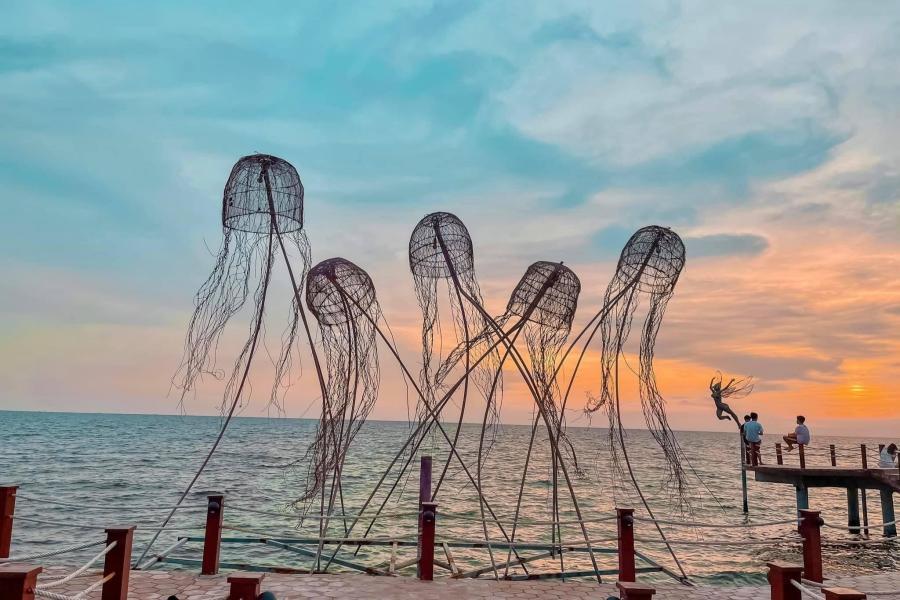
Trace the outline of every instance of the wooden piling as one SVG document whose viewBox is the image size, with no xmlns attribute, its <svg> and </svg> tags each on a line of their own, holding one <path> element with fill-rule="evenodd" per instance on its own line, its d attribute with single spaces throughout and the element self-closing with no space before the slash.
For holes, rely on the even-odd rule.
<svg viewBox="0 0 900 600">
<path fill-rule="evenodd" d="M 432 500 L 432 456 L 421 456 L 420 461 L 419 486 L 418 513 L 417 537 L 421 542 L 422 534 L 422 526 L 423 504 Z M 417 565 L 421 562 L 421 552 L 422 546 L 420 542 L 417 549 Z M 417 566 L 417 575 L 421 580 L 421 572 Z"/>
<path fill-rule="evenodd" d="M 776 443 L 776 461 L 778 465 L 784 465 L 783 460 L 782 447 L 781 443 Z"/>
<path fill-rule="evenodd" d="M 799 446 L 799 456 L 800 466 L 801 470 L 806 468 L 805 453 L 805 445 L 801 444 Z"/>
<path fill-rule="evenodd" d="M 830 454 L 831 466 L 835 467 L 837 466 L 836 461 L 836 449 L 834 444 L 830 444 L 829 448 L 830 450 Z"/>
<path fill-rule="evenodd" d="M 629 508 L 616 508 L 617 522 L 618 558 L 618 580 L 622 582 L 636 582 L 636 574 L 634 546 L 634 520 L 633 516 L 634 510 Z"/>
<path fill-rule="evenodd" d="M 202 575 L 214 575 L 218 573 L 222 532 L 224 505 L 224 495 L 210 495 L 208 497 L 207 514 L 201 570 Z"/>
<path fill-rule="evenodd" d="M 0 486 L 0 558 L 9 558 L 12 536 L 17 486 Z"/>
<path fill-rule="evenodd" d="M 0 565 L 0 597 L 4 600 L 35 600 L 34 590 L 37 584 L 37 575 L 42 572 L 42 567 L 30 565 L 9 563 Z"/>
<path fill-rule="evenodd" d="M 655 593 L 655 588 L 642 584 L 631 582 L 619 581 L 616 585 L 620 592 L 621 600 L 650 600 Z"/>
<path fill-rule="evenodd" d="M 800 485 L 796 486 L 795 490 L 796 494 L 796 503 L 798 514 L 802 510 L 809 508 L 809 503 L 808 488 L 804 485 Z"/>
<path fill-rule="evenodd" d="M 781 562 L 772 562 L 767 564 L 769 570 L 767 576 L 771 590 L 771 600 L 801 600 L 801 592 L 791 584 L 791 580 L 799 583 L 803 572 L 802 566 Z"/>
<path fill-rule="evenodd" d="M 257 600 L 260 594 L 261 582 L 266 574 L 263 573 L 236 573 L 227 577 L 227 580 L 230 585 L 228 600 Z"/>
<path fill-rule="evenodd" d="M 867 598 L 866 594 L 853 589 L 833 587 L 824 587 L 822 591 L 826 600 L 864 600 Z"/>
<path fill-rule="evenodd" d="M 805 579 L 819 583 L 823 583 L 823 575 L 821 545 L 821 527 L 823 523 L 819 511 L 809 510 L 801 510 L 800 533 L 803 538 L 803 575 Z"/>
<path fill-rule="evenodd" d="M 425 581 L 432 581 L 434 569 L 434 557 L 435 535 L 437 511 L 437 503 L 429 501 L 423 503 L 422 511 L 420 520 L 422 525 L 419 547 L 419 559 L 418 563 L 419 579 Z"/>
<path fill-rule="evenodd" d="M 107 545 L 115 543 L 115 547 L 106 554 L 105 559 L 103 577 L 113 576 L 103 584 L 101 596 L 101 600 L 127 600 L 132 551 L 133 535 L 135 530 L 134 526 L 122 528 L 106 528 L 107 537 L 106 541 Z"/>
</svg>

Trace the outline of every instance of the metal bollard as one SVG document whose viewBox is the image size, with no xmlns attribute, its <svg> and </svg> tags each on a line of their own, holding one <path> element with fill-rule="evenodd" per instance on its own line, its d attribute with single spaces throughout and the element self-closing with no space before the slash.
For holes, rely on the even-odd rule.
<svg viewBox="0 0 900 600">
<path fill-rule="evenodd" d="M 804 564 L 803 571 L 805 579 L 819 583 L 823 583 L 823 575 L 821 545 L 821 527 L 823 523 L 819 511 L 809 510 L 800 510 L 801 519 L 799 531 L 803 538 L 803 560 Z"/>
<path fill-rule="evenodd" d="M 767 576 L 770 585 L 771 593 L 771 600 L 801 600 L 801 592 L 791 584 L 791 581 L 801 582 L 800 581 L 803 570 L 802 566 L 781 562 L 772 562 L 767 564 L 769 570 Z"/>
<path fill-rule="evenodd" d="M 618 565 L 618 580 L 622 582 L 636 582 L 636 574 L 634 548 L 634 510 L 629 508 L 616 508 L 617 520 Z"/>
<path fill-rule="evenodd" d="M 434 570 L 434 554 L 435 534 L 437 511 L 437 503 L 433 502 L 424 502 L 421 515 L 421 522 L 422 526 L 419 544 L 419 579 L 425 581 L 432 581 Z"/>
<path fill-rule="evenodd" d="M 214 575 L 218 573 L 224 508 L 224 495 L 209 495 L 208 500 L 207 514 L 201 570 L 202 575 Z"/>
<path fill-rule="evenodd" d="M 0 486 L 0 558 L 8 558 L 10 553 L 17 486 Z"/>
</svg>

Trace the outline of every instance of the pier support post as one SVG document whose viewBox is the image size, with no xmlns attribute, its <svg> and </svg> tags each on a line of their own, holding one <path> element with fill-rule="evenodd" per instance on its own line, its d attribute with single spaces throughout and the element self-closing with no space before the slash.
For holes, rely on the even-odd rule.
<svg viewBox="0 0 900 600">
<path fill-rule="evenodd" d="M 8 558 L 10 553 L 17 486 L 0 486 L 0 558 Z"/>
<path fill-rule="evenodd" d="M 655 592 L 655 588 L 641 584 L 630 582 L 619 581 L 616 585 L 620 592 L 621 600 L 650 600 Z"/>
<path fill-rule="evenodd" d="M 867 598 L 866 594 L 852 589 L 832 587 L 821 588 L 826 600 L 864 600 Z"/>
<path fill-rule="evenodd" d="M 124 528 L 106 528 L 107 537 L 106 541 L 107 545 L 116 542 L 115 547 L 106 554 L 104 566 L 104 577 L 114 573 L 112 578 L 103 584 L 101 600 L 126 600 L 128 595 L 128 589 L 131 564 L 133 536 L 135 527 L 131 526 Z"/>
<path fill-rule="evenodd" d="M 836 467 L 836 449 L 834 444 L 830 444 L 829 446 L 830 454 L 831 466 Z"/>
<path fill-rule="evenodd" d="M 42 572 L 42 567 L 22 564 L 6 563 L 8 564 L 0 564 L 0 598 L 12 600 L 34 600 L 35 596 L 34 592 L 37 582 L 37 575 Z"/>
<path fill-rule="evenodd" d="M 887 488 L 882 488 L 880 491 L 882 511 L 882 520 L 885 524 L 894 522 L 896 518 L 895 516 L 892 491 Z M 895 523 L 883 526 L 883 533 L 885 537 L 897 537 L 897 527 Z"/>
<path fill-rule="evenodd" d="M 848 520 L 848 528 L 851 533 L 858 533 L 860 524 L 859 499 L 858 489 L 854 487 L 847 487 L 847 494 Z"/>
<path fill-rule="evenodd" d="M 775 447 L 776 453 L 776 461 L 777 465 L 783 465 L 783 459 L 782 446 L 780 443 L 776 443 Z"/>
<path fill-rule="evenodd" d="M 766 563 L 769 569 L 767 576 L 771 590 L 771 600 L 801 600 L 801 596 L 800 591 L 791 584 L 792 580 L 799 583 L 803 570 L 802 566 L 781 562 Z"/>
<path fill-rule="evenodd" d="M 820 512 L 812 510 L 801 510 L 800 534 L 803 538 L 803 575 L 805 579 L 819 583 L 823 583 L 823 575 L 821 545 L 821 527 L 824 523 L 820 516 Z"/>
<path fill-rule="evenodd" d="M 863 529 L 861 531 L 867 538 L 869 535 L 869 526 L 867 502 L 867 493 L 865 488 L 861 488 L 860 493 L 861 493 L 861 497 Z M 867 453 L 865 444 L 860 445 L 861 453 L 861 464 L 863 469 L 868 469 Z"/>
<path fill-rule="evenodd" d="M 224 508 L 224 495 L 209 495 L 208 499 L 207 514 L 201 570 L 202 575 L 214 575 L 218 573 Z"/>
<path fill-rule="evenodd" d="M 432 500 L 432 457 L 427 455 L 420 458 L 419 488 L 418 511 L 417 538 L 421 541 L 422 533 L 422 526 L 423 504 Z M 417 549 L 417 575 L 421 580 L 421 572 L 418 566 L 422 558 L 421 553 L 422 548 L 421 543 Z"/>
<path fill-rule="evenodd" d="M 804 485 L 801 484 L 800 486 L 796 486 L 796 501 L 798 516 L 801 510 L 809 509 L 809 503 L 808 488 Z"/>
<path fill-rule="evenodd" d="M 418 565 L 419 579 L 425 581 L 432 581 L 434 568 L 434 549 L 437 508 L 437 503 L 428 501 L 423 503 L 420 521 L 422 525 L 421 534 L 419 542 L 419 560 Z"/>
<path fill-rule="evenodd" d="M 228 600 L 257 600 L 260 594 L 261 582 L 266 574 L 260 573 L 237 573 L 232 575 L 228 576 L 227 580 L 230 585 Z"/>
<path fill-rule="evenodd" d="M 805 451 L 805 444 L 798 444 L 799 458 L 800 466 L 801 470 L 806 468 Z"/>
<path fill-rule="evenodd" d="M 636 577 L 635 559 L 634 548 L 634 521 L 633 514 L 634 510 L 629 508 L 616 508 L 617 520 L 618 560 L 618 580 L 621 582 L 636 582 Z"/>
</svg>

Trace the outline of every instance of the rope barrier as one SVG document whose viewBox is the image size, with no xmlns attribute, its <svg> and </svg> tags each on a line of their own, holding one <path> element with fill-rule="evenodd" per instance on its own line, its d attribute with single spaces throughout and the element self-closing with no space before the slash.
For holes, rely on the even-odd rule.
<svg viewBox="0 0 900 600">
<path fill-rule="evenodd" d="M 197 504 L 174 506 L 157 506 L 146 508 L 131 506 L 129 507 L 109 505 L 94 505 L 94 508 L 98 508 L 108 510 L 113 510 L 132 511 L 139 510 L 143 511 L 150 510 L 192 509 L 203 508 L 207 508 L 207 504 Z M 16 496 L 19 499 L 23 499 L 38 503 L 42 503 L 74 508 L 85 508 L 85 504 L 80 504 L 55 500 L 23 494 L 19 492 Z"/>
<path fill-rule="evenodd" d="M 74 528 L 97 530 L 104 531 L 110 527 L 107 526 L 91 525 L 61 522 L 57 521 L 52 521 L 37 519 L 15 515 L 13 519 L 40 524 Z M 171 532 L 190 531 L 195 531 L 205 528 L 200 526 L 177 528 L 167 528 L 151 527 L 147 525 L 134 526 L 136 531 L 167 531 Z"/>
<path fill-rule="evenodd" d="M 117 573 L 111 573 L 73 596 L 69 596 L 62 594 L 47 591 L 38 587 L 34 591 L 34 595 L 47 598 L 51 600 L 80 600 L 105 583 L 114 577 Z"/>
<path fill-rule="evenodd" d="M 802 543 L 803 537 L 784 537 L 767 540 L 753 540 L 731 541 L 686 540 L 668 540 L 668 543 L 678 545 L 697 545 L 720 546 L 762 545 L 780 543 Z M 638 538 L 634 538 L 636 542 L 656 544 L 665 544 L 665 541 L 646 538 Z"/>
<path fill-rule="evenodd" d="M 362 514 L 352 514 L 348 513 L 329 515 L 305 515 L 298 513 L 291 514 L 260 510 L 237 505 L 229 505 L 225 508 L 229 510 L 279 517 L 285 517 L 300 520 L 351 520 L 355 519 L 366 520 L 373 520 L 388 517 L 417 517 L 419 513 L 415 512 L 383 513 L 379 515 L 373 514 L 367 516 Z"/>
<path fill-rule="evenodd" d="M 801 594 L 806 596 L 815 600 L 825 600 L 825 597 L 803 586 L 800 582 L 795 580 L 791 580 L 790 582 L 795 588 L 799 590 Z"/>
<path fill-rule="evenodd" d="M 58 550 L 54 550 L 30 555 L 17 556 L 6 558 L 0 558 L 0 564 L 4 563 L 24 561 L 55 556 L 83 549 L 94 546 L 103 544 L 103 541 L 97 541 L 68 546 Z"/>
<path fill-rule="evenodd" d="M 188 542 L 188 538 L 182 538 L 160 553 L 149 559 L 141 565 L 135 567 L 135 570 L 141 570 L 162 561 L 167 555 L 179 548 Z"/>
<path fill-rule="evenodd" d="M 858 531 L 864 529 L 875 529 L 892 525 L 896 525 L 900 520 L 895 520 L 893 521 L 887 522 L 879 524 L 873 524 L 857 526 L 844 526 L 832 525 L 826 522 L 824 524 L 825 527 L 836 529 L 841 529 L 854 530 Z"/>
<path fill-rule="evenodd" d="M 696 528 L 743 528 L 764 527 L 788 524 L 796 524 L 800 521 L 797 518 L 778 521 L 765 522 L 761 523 L 743 523 L 733 524 L 713 523 L 691 522 L 675 521 L 656 519 L 638 516 L 633 517 L 636 521 L 651 522 L 664 525 L 680 526 Z"/>
<path fill-rule="evenodd" d="M 67 583 L 78 576 L 89 568 L 100 559 L 104 557 L 108 553 L 116 546 L 117 542 L 114 541 L 108 545 L 99 553 L 89 560 L 86 564 L 69 574 L 60 578 L 54 578 L 47 583 L 38 585 L 37 589 L 46 589 Z"/>
</svg>

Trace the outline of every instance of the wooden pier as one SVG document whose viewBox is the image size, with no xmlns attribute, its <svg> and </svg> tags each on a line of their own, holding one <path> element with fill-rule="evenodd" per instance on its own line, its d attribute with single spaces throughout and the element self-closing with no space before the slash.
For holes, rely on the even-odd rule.
<svg viewBox="0 0 900 600">
<path fill-rule="evenodd" d="M 833 447 L 831 453 L 831 466 L 808 466 L 802 453 L 800 457 L 801 465 L 768 464 L 746 465 L 747 470 L 754 473 L 756 482 L 777 483 L 793 485 L 796 492 L 797 511 L 809 508 L 808 488 L 845 488 L 847 496 L 848 516 L 848 528 L 853 532 L 858 532 L 862 529 L 867 529 L 867 514 L 864 514 L 864 525 L 860 528 L 860 491 L 863 497 L 863 511 L 867 512 L 865 500 L 866 490 L 875 490 L 880 494 L 884 527 L 883 532 L 885 536 L 894 537 L 897 533 L 893 494 L 900 492 L 900 472 L 896 469 L 875 469 L 863 467 L 836 466 Z M 782 463 L 782 455 L 779 443 L 776 448 L 777 462 Z M 863 457 L 866 450 L 863 446 Z"/>
</svg>

